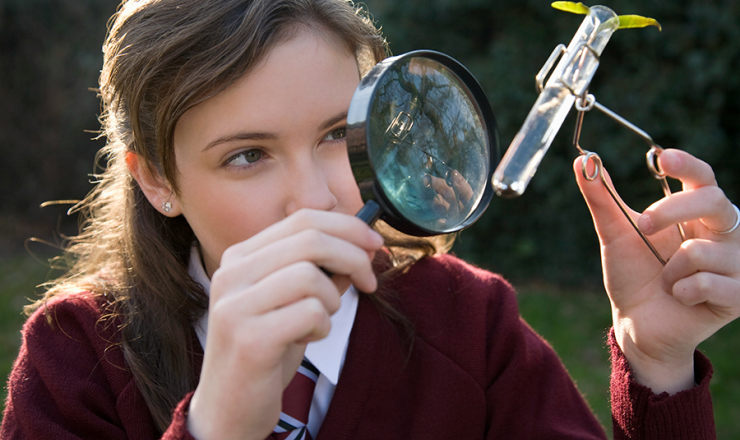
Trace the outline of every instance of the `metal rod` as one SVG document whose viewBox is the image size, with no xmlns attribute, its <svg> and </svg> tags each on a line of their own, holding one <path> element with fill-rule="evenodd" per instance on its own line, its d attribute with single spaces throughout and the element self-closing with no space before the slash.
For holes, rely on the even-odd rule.
<svg viewBox="0 0 740 440">
<path fill-rule="evenodd" d="M 598 102 L 599 101 L 594 100 L 594 107 L 596 108 L 617 122 L 637 134 L 645 140 L 651 147 L 656 145 L 651 137 L 644 131 L 609 109 Z"/>
</svg>

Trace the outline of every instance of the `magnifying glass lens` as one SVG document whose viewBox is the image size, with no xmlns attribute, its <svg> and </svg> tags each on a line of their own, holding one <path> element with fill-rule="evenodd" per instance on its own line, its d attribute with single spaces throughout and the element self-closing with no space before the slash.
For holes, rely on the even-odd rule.
<svg viewBox="0 0 740 440">
<path fill-rule="evenodd" d="M 417 236 L 440 235 L 459 231 L 472 225 L 484 213 L 493 194 L 490 177 L 500 158 L 498 134 L 494 117 L 482 88 L 469 71 L 454 59 L 438 52 L 421 50 L 385 59 L 370 70 L 361 80 L 350 104 L 347 120 L 347 147 L 351 167 L 366 206 L 360 213 L 371 222 L 378 216 L 391 226 L 404 233 Z"/>
<path fill-rule="evenodd" d="M 474 98 L 456 74 L 437 61 L 424 57 L 412 57 L 403 63 L 396 63 L 379 79 L 370 111 L 368 153 L 374 166 L 378 182 L 390 203 L 406 218 L 418 226 L 431 231 L 445 232 L 453 229 L 467 219 L 476 208 L 486 189 L 491 161 L 485 126 Z"/>
</svg>

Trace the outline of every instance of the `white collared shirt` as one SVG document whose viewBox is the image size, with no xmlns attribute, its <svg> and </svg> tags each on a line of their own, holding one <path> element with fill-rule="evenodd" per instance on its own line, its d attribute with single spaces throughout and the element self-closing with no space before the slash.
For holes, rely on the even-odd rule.
<svg viewBox="0 0 740 440">
<path fill-rule="evenodd" d="M 326 338 L 307 344 L 305 356 L 320 372 L 314 393 L 309 415 L 308 429 L 311 434 L 315 438 L 327 412 L 345 360 L 349 338 L 354 322 L 358 305 L 358 293 L 352 285 L 342 296 L 339 310 L 330 317 L 331 327 L 329 334 Z M 188 272 L 193 279 L 203 286 L 205 292 L 209 295 L 211 282 L 206 273 L 201 260 L 198 246 L 194 245 L 191 250 Z M 195 330 L 202 347 L 205 351 L 208 322 L 208 311 L 195 323 Z"/>
</svg>

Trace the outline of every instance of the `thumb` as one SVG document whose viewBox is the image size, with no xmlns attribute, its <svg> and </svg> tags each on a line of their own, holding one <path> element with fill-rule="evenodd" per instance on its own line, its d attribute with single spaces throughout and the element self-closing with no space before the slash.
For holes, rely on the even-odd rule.
<svg viewBox="0 0 740 440">
<path fill-rule="evenodd" d="M 595 228 L 602 245 L 606 245 L 626 234 L 634 233 L 631 225 L 617 203 L 612 197 L 597 173 L 597 161 L 600 167 L 600 158 L 591 156 L 587 161 L 587 156 L 581 155 L 574 161 L 573 166 L 576 180 L 580 190 L 591 213 Z M 637 221 L 639 214 L 624 205 L 633 220 Z M 613 185 L 606 170 L 602 169 L 606 181 L 613 189 Z M 589 176 L 596 176 L 595 180 L 588 180 L 584 175 L 584 160 L 585 162 L 585 173 Z M 614 195 L 621 201 L 615 190 Z"/>
</svg>

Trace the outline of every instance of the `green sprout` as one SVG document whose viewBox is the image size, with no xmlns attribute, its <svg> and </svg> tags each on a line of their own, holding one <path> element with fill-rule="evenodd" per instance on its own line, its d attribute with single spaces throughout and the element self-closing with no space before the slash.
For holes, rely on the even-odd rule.
<svg viewBox="0 0 740 440">
<path fill-rule="evenodd" d="M 619 25 L 618 29 L 639 28 L 643 28 L 649 26 L 654 26 L 662 31 L 662 28 L 656 19 L 636 15 L 618 15 Z M 577 14 L 585 15 L 589 13 L 589 7 L 580 2 L 576 3 L 567 1 L 555 1 L 551 6 L 556 9 Z"/>
</svg>

